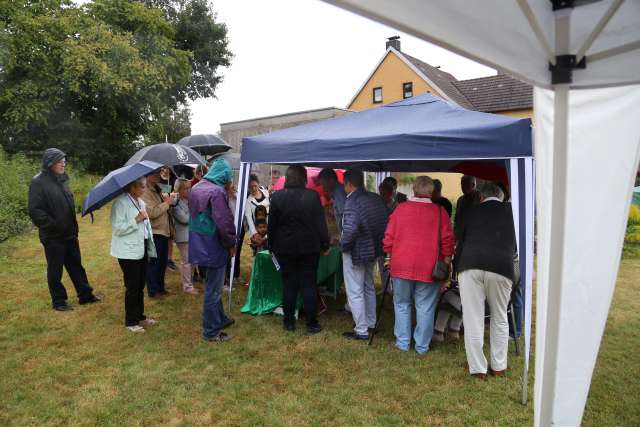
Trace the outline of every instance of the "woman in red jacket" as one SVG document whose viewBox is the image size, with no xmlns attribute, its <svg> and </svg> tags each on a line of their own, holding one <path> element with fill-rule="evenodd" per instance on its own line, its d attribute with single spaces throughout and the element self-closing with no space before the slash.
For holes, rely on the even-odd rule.
<svg viewBox="0 0 640 427">
<path fill-rule="evenodd" d="M 419 176 L 414 183 L 414 197 L 399 205 L 391 216 L 386 231 L 383 243 L 384 251 L 390 259 L 391 276 L 393 281 L 396 347 L 402 351 L 408 351 L 411 343 L 412 321 L 412 303 L 415 303 L 417 324 L 413 335 L 416 353 L 423 354 L 428 351 L 433 333 L 434 316 L 438 296 L 439 284 L 432 279 L 431 274 L 438 258 L 450 264 L 454 248 L 454 241 L 450 218 L 442 207 L 430 201 L 434 186 L 432 179 L 427 176 Z"/>
</svg>

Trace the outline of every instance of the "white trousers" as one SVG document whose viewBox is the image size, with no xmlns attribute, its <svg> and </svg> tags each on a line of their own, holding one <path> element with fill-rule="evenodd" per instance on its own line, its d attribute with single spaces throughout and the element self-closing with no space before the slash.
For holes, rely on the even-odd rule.
<svg viewBox="0 0 640 427">
<path fill-rule="evenodd" d="M 355 323 L 354 333 L 361 335 L 368 335 L 368 328 L 375 328 L 376 318 L 376 299 L 373 273 L 375 261 L 364 265 L 353 265 L 350 253 L 343 253 L 343 271 L 348 303 Z"/>
<path fill-rule="evenodd" d="M 495 371 L 505 370 L 507 366 L 508 343 L 509 335 L 507 315 L 507 309 L 511 293 L 512 281 L 504 276 L 495 273 L 479 270 L 466 270 L 458 274 L 463 311 L 463 320 L 465 328 L 464 339 L 470 374 L 482 373 L 487 374 L 487 361 L 483 353 L 484 333 L 485 299 L 491 310 L 490 326 L 490 340 L 491 368 Z"/>
</svg>

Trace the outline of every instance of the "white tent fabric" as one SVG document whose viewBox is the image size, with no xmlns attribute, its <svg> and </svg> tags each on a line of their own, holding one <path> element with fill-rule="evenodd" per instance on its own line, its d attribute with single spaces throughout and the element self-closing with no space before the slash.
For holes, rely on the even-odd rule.
<svg viewBox="0 0 640 427">
<path fill-rule="evenodd" d="M 389 25 L 550 91 L 536 89 L 534 100 L 536 135 L 535 142 L 538 231 L 537 347 L 535 391 L 535 426 L 580 425 L 590 382 L 614 287 L 640 145 L 640 129 L 637 125 L 637 113 L 640 109 L 640 86 L 640 62 L 640 1 L 626 0 L 487 0 L 472 2 L 465 0 L 438 1 L 434 0 L 324 0 L 340 7 Z M 614 89 L 595 89 L 616 86 L 627 86 Z"/>
<path fill-rule="evenodd" d="M 537 169 L 538 215 L 538 265 L 535 408 L 538 425 L 578 425 L 581 417 L 614 289 L 633 186 L 639 160 L 640 132 L 638 125 L 638 107 L 640 103 L 640 86 L 570 91 L 566 162 L 554 162 L 554 119 L 554 91 L 540 89 L 535 92 L 535 126 L 534 131 Z M 554 191 L 565 178 L 566 186 L 562 195 Z M 544 396 L 555 396 L 554 403 Z"/>
</svg>

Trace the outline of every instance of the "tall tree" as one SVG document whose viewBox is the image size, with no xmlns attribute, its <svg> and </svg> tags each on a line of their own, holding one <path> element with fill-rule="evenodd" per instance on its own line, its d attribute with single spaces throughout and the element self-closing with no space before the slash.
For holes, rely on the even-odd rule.
<svg viewBox="0 0 640 427">
<path fill-rule="evenodd" d="M 161 129 L 166 133 L 170 131 L 177 113 L 180 125 L 175 128 L 176 135 L 188 129 L 188 110 L 185 115 L 181 106 L 191 96 L 192 88 L 201 84 L 194 76 L 194 52 L 180 46 L 176 24 L 168 20 L 165 11 L 142 3 L 123 0 L 99 0 L 80 6 L 67 0 L 18 0 L 10 2 L 0 2 L 0 18 L 4 25 L 0 32 L 0 141 L 8 152 L 38 152 L 49 146 L 57 146 L 84 163 L 89 170 L 102 172 L 121 165 L 135 149 L 137 143 Z M 208 89 L 215 90 L 215 84 L 209 84 Z"/>
</svg>

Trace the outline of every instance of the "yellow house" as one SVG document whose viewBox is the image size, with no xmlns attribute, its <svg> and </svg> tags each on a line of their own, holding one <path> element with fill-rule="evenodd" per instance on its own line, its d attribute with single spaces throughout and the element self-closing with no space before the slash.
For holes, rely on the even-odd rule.
<svg viewBox="0 0 640 427">
<path fill-rule="evenodd" d="M 505 74 L 467 80 L 458 80 L 452 75 L 419 59 L 402 52 L 399 36 L 387 39 L 385 53 L 348 104 L 347 109 L 354 111 L 360 111 L 399 101 L 414 96 L 426 93 L 431 93 L 465 109 L 517 117 L 532 117 L 533 109 L 533 87 Z M 461 193 L 459 186 L 460 174 L 444 173 L 431 173 L 432 177 L 440 179 L 443 183 L 445 194 L 450 198 L 458 197 Z"/>
</svg>

